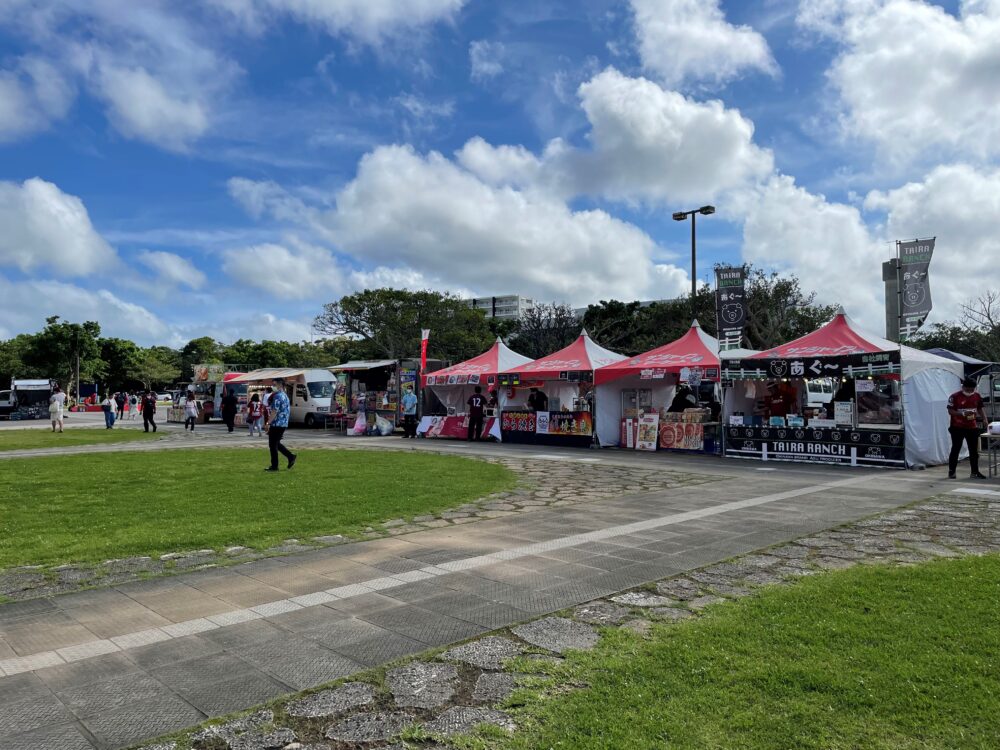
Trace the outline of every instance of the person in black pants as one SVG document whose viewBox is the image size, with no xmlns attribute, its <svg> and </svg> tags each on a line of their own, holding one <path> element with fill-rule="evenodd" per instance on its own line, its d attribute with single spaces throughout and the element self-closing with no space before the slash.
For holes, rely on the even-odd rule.
<svg viewBox="0 0 1000 750">
<path fill-rule="evenodd" d="M 467 403 L 469 407 L 468 426 L 467 441 L 480 441 L 482 436 L 485 410 L 487 404 L 487 400 L 481 393 L 481 387 L 477 385 L 474 390 L 474 394 L 468 399 Z"/>
<path fill-rule="evenodd" d="M 276 390 L 270 401 L 272 414 L 268 429 L 269 447 L 271 463 L 264 471 L 273 472 L 278 472 L 278 456 L 279 452 L 287 458 L 287 469 L 292 469 L 298 457 L 289 450 L 281 443 L 289 422 L 290 412 L 290 403 L 284 388 L 284 381 L 276 378 L 275 383 Z"/>
<path fill-rule="evenodd" d="M 226 390 L 221 400 L 221 410 L 222 418 L 231 434 L 234 430 L 235 420 L 238 409 L 238 399 L 231 387 Z"/>
<path fill-rule="evenodd" d="M 979 439 L 980 431 L 977 425 L 977 417 L 985 424 L 986 418 L 983 400 L 976 390 L 976 380 L 967 377 L 962 384 L 962 389 L 948 397 L 948 412 L 951 418 L 951 425 L 949 431 L 952 437 L 952 446 L 949 458 L 949 479 L 955 479 L 958 461 L 963 442 L 968 445 L 971 474 L 971 478 L 986 478 L 979 472 L 978 457 Z"/>
<path fill-rule="evenodd" d="M 141 410 L 143 418 L 144 431 L 149 432 L 151 426 L 153 432 L 157 432 L 157 426 L 155 422 L 156 404 L 156 395 L 148 391 L 143 397 L 141 405 Z"/>
</svg>

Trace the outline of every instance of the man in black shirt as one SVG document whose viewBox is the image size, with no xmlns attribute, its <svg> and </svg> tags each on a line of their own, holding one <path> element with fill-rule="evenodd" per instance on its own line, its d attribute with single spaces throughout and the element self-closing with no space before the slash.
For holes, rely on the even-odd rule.
<svg viewBox="0 0 1000 750">
<path fill-rule="evenodd" d="M 467 441 L 477 440 L 481 440 L 483 430 L 484 414 L 487 403 L 486 399 L 481 392 L 481 387 L 476 385 L 474 394 L 468 399 L 467 403 L 469 407 L 468 428 Z"/>
<path fill-rule="evenodd" d="M 536 388 L 531 388 L 529 396 L 527 400 L 527 404 L 530 410 L 537 412 L 543 412 L 548 410 L 548 398 L 544 392 Z"/>
</svg>

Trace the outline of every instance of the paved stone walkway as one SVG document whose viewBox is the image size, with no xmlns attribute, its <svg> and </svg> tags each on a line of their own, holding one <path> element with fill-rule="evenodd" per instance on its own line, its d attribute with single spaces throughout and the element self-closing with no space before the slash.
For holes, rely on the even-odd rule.
<svg viewBox="0 0 1000 750">
<path fill-rule="evenodd" d="M 655 464 L 628 455 L 597 463 L 651 469 L 698 466 L 718 481 L 613 497 L 356 543 L 51 598 L 0 605 L 0 747 L 63 750 L 122 747 L 291 692 L 322 684 L 431 647 L 446 645 L 767 546 L 811 534 L 950 489 L 939 470 L 908 474 L 799 467 L 764 473 L 753 463 L 664 460 Z M 548 454 L 549 472 L 577 471 L 593 461 L 584 451 Z M 333 731 L 338 742 L 377 731 L 360 719 Z M 468 711 L 442 717 L 443 730 L 469 720 Z M 525 452 L 493 449 L 495 454 L 524 457 Z M 482 694 L 498 688 L 485 681 Z"/>
<path fill-rule="evenodd" d="M 519 686 L 530 685 L 555 693 L 575 688 L 560 681 L 558 669 L 546 678 L 547 666 L 568 650 L 591 650 L 601 638 L 597 626 L 620 626 L 646 637 L 655 623 L 672 623 L 701 616 L 708 607 L 747 596 L 765 586 L 789 584 L 801 576 L 863 564 L 914 564 L 940 557 L 983 554 L 1000 551 L 1000 492 L 988 495 L 960 490 L 930 502 L 807 537 L 658 582 L 654 588 L 648 587 L 580 605 L 560 616 L 549 616 L 445 650 L 432 660 L 415 660 L 390 669 L 382 680 L 372 673 L 366 682 L 351 682 L 305 697 L 280 702 L 274 708 L 190 734 L 184 741 L 145 746 L 144 750 L 179 750 L 223 747 L 233 750 L 244 748 L 330 748 L 321 741 L 334 739 L 340 747 L 428 748 L 485 724 L 510 732 L 518 730 L 514 718 L 503 711 L 503 703 Z M 436 739 L 411 745 L 398 739 L 399 733 L 416 728 Z"/>
</svg>

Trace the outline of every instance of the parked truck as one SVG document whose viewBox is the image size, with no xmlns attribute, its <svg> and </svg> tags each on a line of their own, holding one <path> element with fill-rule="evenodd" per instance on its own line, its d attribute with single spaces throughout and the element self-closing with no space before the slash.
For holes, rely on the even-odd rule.
<svg viewBox="0 0 1000 750">
<path fill-rule="evenodd" d="M 14 420 L 49 419 L 48 404 L 53 391 L 54 381 L 46 379 L 13 379 L 9 390 L 0 391 L 0 418 Z"/>
</svg>

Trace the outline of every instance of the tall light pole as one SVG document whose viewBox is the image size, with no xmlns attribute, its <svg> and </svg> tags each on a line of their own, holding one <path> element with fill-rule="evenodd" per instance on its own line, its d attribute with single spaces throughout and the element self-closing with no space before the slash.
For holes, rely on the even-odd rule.
<svg viewBox="0 0 1000 750">
<path fill-rule="evenodd" d="M 697 316 L 696 304 L 697 286 L 696 261 L 696 214 L 709 215 L 714 214 L 716 210 L 714 206 L 706 205 L 697 209 L 686 211 L 676 212 L 672 214 L 672 218 L 676 221 L 683 221 L 690 217 L 691 219 L 691 302 L 692 320 Z"/>
</svg>

